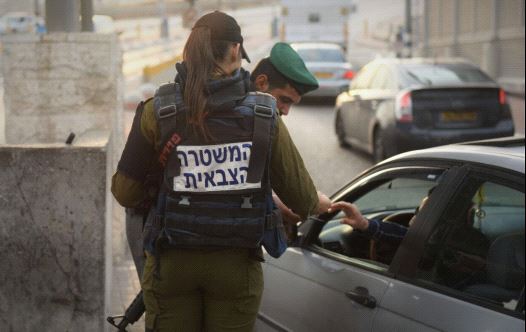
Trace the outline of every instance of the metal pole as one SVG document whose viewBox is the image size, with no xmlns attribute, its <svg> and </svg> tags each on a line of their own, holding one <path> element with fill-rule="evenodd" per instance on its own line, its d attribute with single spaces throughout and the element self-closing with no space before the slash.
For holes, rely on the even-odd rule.
<svg viewBox="0 0 526 332">
<path fill-rule="evenodd" d="M 90 32 L 94 31 L 94 27 L 92 18 L 93 16 L 93 4 L 92 0 L 80 0 L 81 2 L 81 31 L 86 31 Z"/>
<path fill-rule="evenodd" d="M 166 6 L 164 0 L 158 0 L 159 15 L 161 19 L 160 30 L 160 37 L 163 38 L 168 38 L 169 36 L 169 32 L 168 21 L 166 13 Z"/>
<path fill-rule="evenodd" d="M 75 32 L 79 31 L 79 8 L 77 0 L 46 0 L 46 6 L 45 4 L 46 13 L 45 17 L 46 23 L 47 32 Z"/>
<path fill-rule="evenodd" d="M 34 10 L 35 16 L 39 16 L 41 15 L 40 8 L 39 0 L 34 0 Z"/>
<path fill-rule="evenodd" d="M 422 55 L 426 57 L 430 56 L 431 54 L 429 47 L 429 16 L 430 18 L 429 9 L 429 0 L 423 0 L 423 10 L 422 8 L 423 16 L 423 27 L 422 38 L 421 42 L 423 48 Z"/>
<path fill-rule="evenodd" d="M 411 8 L 412 0 L 406 0 L 405 3 L 405 39 L 404 37 L 406 52 L 406 56 L 408 57 L 412 57 L 412 19 L 411 12 L 412 12 Z"/>
</svg>

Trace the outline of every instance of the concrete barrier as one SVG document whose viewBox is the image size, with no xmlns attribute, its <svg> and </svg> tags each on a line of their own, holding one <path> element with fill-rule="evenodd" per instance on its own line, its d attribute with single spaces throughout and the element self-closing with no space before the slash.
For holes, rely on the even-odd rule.
<svg viewBox="0 0 526 332">
<path fill-rule="evenodd" d="M 104 319 L 110 307 L 112 264 L 112 233 L 113 202 L 109 192 L 111 156 L 107 137 L 96 142 L 82 143 L 81 139 L 73 147 L 64 144 L 28 145 L 0 145 L 0 251 L 3 257 L 0 272 L 0 331 L 106 331 L 107 327 Z"/>
<path fill-rule="evenodd" d="M 151 83 L 155 85 L 159 85 L 168 82 L 173 81 L 175 76 L 175 63 L 182 61 L 182 55 L 177 55 L 171 59 L 152 66 L 146 66 L 143 70 L 143 82 Z"/>
</svg>

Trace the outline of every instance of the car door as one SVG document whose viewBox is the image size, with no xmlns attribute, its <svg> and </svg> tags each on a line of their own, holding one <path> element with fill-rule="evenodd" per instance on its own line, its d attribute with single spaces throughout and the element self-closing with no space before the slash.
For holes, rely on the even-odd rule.
<svg viewBox="0 0 526 332">
<path fill-rule="evenodd" d="M 352 144 L 356 144 L 360 145 L 359 135 L 360 129 L 360 122 L 358 121 L 358 117 L 361 111 L 364 96 L 366 96 L 371 80 L 375 74 L 377 65 L 374 63 L 370 63 L 361 69 L 353 80 L 348 93 L 349 97 L 345 103 L 342 106 L 340 110 L 345 132 Z"/>
<path fill-rule="evenodd" d="M 435 197 L 441 197 L 425 207 L 407 234 L 394 260 L 399 271 L 390 271 L 398 277 L 391 280 L 379 305 L 384 309 L 375 316 L 373 331 L 399 330 L 413 331 L 524 331 L 524 174 L 512 174 L 478 166 L 463 166 L 448 184 L 448 194 L 438 193 Z"/>
<path fill-rule="evenodd" d="M 368 258 L 369 243 L 350 227 L 339 223 L 343 216 L 340 211 L 307 220 L 299 227 L 300 237 L 299 245 L 289 248 L 281 258 L 275 259 L 265 256 L 264 272 L 265 288 L 258 318 L 258 331 L 276 330 L 281 331 L 370 331 L 373 327 L 374 318 L 384 310 L 381 306 L 383 296 L 394 280 L 392 270 L 397 270 L 386 261 L 373 260 Z M 349 188 L 338 193 L 333 199 L 354 202 L 368 217 L 379 218 L 394 214 L 405 214 L 406 224 L 421 200 L 436 183 L 444 169 L 433 167 L 386 167 L 371 172 L 356 180 Z"/>
<path fill-rule="evenodd" d="M 369 129 L 374 122 L 377 107 L 382 99 L 383 98 L 386 82 L 389 79 L 388 70 L 385 65 L 379 65 L 368 85 L 361 93 L 361 102 L 360 107 L 355 117 L 356 125 L 356 137 L 365 145 L 369 144 Z"/>
</svg>

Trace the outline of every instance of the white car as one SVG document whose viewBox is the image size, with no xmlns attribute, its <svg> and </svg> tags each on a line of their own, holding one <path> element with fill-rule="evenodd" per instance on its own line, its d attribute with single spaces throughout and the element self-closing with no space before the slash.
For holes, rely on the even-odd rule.
<svg viewBox="0 0 526 332">
<path fill-rule="evenodd" d="M 445 146 L 409 152 L 393 157 L 367 170 L 333 196 L 333 201 L 353 202 L 366 217 L 386 224 L 381 229 L 392 227 L 405 230 L 398 239 L 380 242 L 381 234 L 371 236 L 340 223 L 343 213 L 335 212 L 311 218 L 299 226 L 297 239 L 278 260 L 266 255 L 264 267 L 265 288 L 258 318 L 257 331 L 518 331 L 525 330 L 524 296 L 525 234 L 525 178 L 525 139 L 516 137 Z M 422 199 L 428 196 L 428 202 L 416 213 Z M 408 223 L 416 215 L 413 223 Z"/>
<path fill-rule="evenodd" d="M 336 97 L 342 92 L 348 90 L 349 85 L 355 74 L 351 64 L 347 61 L 344 50 L 337 43 L 316 43 L 306 42 L 304 43 L 292 43 L 291 47 L 298 53 L 305 63 L 307 68 L 317 79 L 319 83 L 319 88 L 306 94 L 307 97 Z"/>
</svg>

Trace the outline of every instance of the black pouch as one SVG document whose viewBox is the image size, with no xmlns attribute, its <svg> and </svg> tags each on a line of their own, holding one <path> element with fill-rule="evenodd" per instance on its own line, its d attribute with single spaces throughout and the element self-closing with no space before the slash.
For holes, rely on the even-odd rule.
<svg viewBox="0 0 526 332">
<path fill-rule="evenodd" d="M 274 207 L 271 214 L 267 216 L 264 233 L 263 235 L 262 244 L 268 254 L 274 258 L 278 258 L 286 251 L 287 247 L 287 236 L 284 228 L 282 214 L 280 210 Z"/>
</svg>

